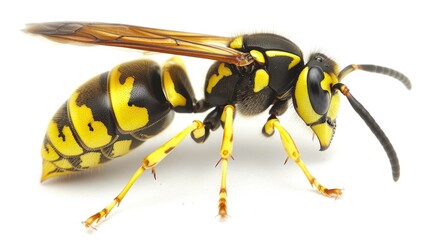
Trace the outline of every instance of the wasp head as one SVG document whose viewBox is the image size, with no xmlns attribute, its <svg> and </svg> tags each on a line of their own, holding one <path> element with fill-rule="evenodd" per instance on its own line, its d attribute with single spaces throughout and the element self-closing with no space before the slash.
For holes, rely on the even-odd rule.
<svg viewBox="0 0 429 240">
<path fill-rule="evenodd" d="M 339 104 L 339 95 L 333 87 L 338 81 L 338 67 L 336 63 L 321 53 L 312 54 L 309 61 L 299 75 L 294 91 L 293 98 L 294 106 L 298 114 L 307 125 L 311 127 L 318 139 L 320 144 L 320 150 L 324 150 L 328 148 L 335 132 L 336 124 L 336 120 Z"/>
</svg>

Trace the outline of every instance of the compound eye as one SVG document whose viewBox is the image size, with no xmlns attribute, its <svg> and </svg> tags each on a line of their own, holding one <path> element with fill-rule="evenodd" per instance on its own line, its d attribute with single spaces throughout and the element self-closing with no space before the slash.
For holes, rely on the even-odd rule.
<svg viewBox="0 0 429 240">
<path fill-rule="evenodd" d="M 330 95 L 328 91 L 323 89 L 321 82 L 325 79 L 325 75 L 321 68 L 317 67 L 313 67 L 309 69 L 307 79 L 308 93 L 313 110 L 318 114 L 323 115 L 327 113 L 329 107 L 330 99 Z"/>
</svg>

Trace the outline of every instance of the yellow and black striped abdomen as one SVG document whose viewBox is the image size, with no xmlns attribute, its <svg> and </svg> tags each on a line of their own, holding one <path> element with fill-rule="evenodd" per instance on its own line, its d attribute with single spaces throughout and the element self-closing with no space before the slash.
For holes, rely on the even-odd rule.
<svg viewBox="0 0 429 240">
<path fill-rule="evenodd" d="M 84 84 L 74 92 L 68 100 L 57 112 L 49 124 L 42 148 L 43 168 L 42 181 L 50 177 L 67 174 L 96 166 L 127 153 L 142 143 L 147 139 L 159 133 L 169 125 L 175 113 L 163 94 L 159 65 L 151 60 L 137 60 L 118 65 L 109 72 L 96 76 Z"/>
</svg>

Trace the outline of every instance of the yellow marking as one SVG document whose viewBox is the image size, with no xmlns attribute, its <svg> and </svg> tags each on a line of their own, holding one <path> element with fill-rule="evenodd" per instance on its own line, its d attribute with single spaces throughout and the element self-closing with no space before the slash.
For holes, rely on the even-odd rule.
<svg viewBox="0 0 429 240">
<path fill-rule="evenodd" d="M 329 74 L 330 77 L 332 82 L 331 83 L 332 85 L 331 86 L 335 85 L 335 84 L 339 83 L 339 80 L 337 76 L 339 74 L 332 73 L 334 74 Z M 337 66 L 336 66 L 337 68 L 339 67 Z M 334 71 L 336 71 L 335 69 Z"/>
<path fill-rule="evenodd" d="M 174 82 L 171 77 L 170 73 L 167 71 L 166 70 L 163 74 L 163 81 L 164 89 L 166 96 L 168 100 L 172 105 L 173 107 L 182 106 L 186 106 L 186 98 L 175 90 Z"/>
<path fill-rule="evenodd" d="M 243 36 L 238 36 L 240 37 L 237 37 L 231 41 L 230 46 L 232 48 L 237 49 L 241 49 L 243 46 Z"/>
<path fill-rule="evenodd" d="M 261 64 L 265 63 L 265 59 L 263 54 L 259 51 L 255 50 L 251 50 L 250 53 L 253 58 L 259 63 Z"/>
<path fill-rule="evenodd" d="M 82 168 L 89 168 L 94 167 L 100 164 L 101 153 L 99 152 L 89 152 L 85 154 L 84 154 L 81 156 L 80 157 L 81 162 L 80 165 Z"/>
<path fill-rule="evenodd" d="M 214 88 L 223 77 L 226 77 L 232 75 L 232 70 L 227 67 L 226 67 L 224 63 L 221 63 L 218 68 L 218 73 L 220 74 L 214 74 L 210 77 L 208 81 L 208 85 L 206 91 L 209 93 L 211 93 L 213 88 Z"/>
<path fill-rule="evenodd" d="M 286 56 L 292 58 L 292 60 L 288 67 L 288 69 L 290 69 L 297 65 L 301 60 L 302 59 L 298 56 L 294 54 L 288 52 L 282 51 L 272 50 L 270 50 L 265 52 L 268 57 Z"/>
<path fill-rule="evenodd" d="M 108 130 L 102 121 L 95 121 L 91 109 L 85 105 L 78 106 L 76 101 L 79 96 L 79 92 L 73 93 L 68 102 L 69 114 L 72 123 L 79 137 L 82 141 L 88 148 L 95 149 L 108 145 L 112 140 L 112 136 L 108 134 Z"/>
<path fill-rule="evenodd" d="M 144 127 L 149 121 L 149 114 L 147 108 L 143 107 L 139 107 L 134 105 L 130 106 L 128 104 L 131 97 L 131 92 L 133 88 L 135 80 L 131 75 L 126 78 L 124 83 L 120 83 L 120 78 L 122 74 L 119 70 L 119 65 L 110 72 L 109 81 L 110 97 L 112 105 L 113 110 L 118 124 L 121 129 L 127 132 L 131 132 Z"/>
<path fill-rule="evenodd" d="M 322 149 L 326 149 L 329 146 L 332 139 L 333 133 L 333 128 L 326 123 L 323 123 L 319 124 L 311 126 L 311 128 L 318 138 L 319 140 L 320 145 Z"/>
<path fill-rule="evenodd" d="M 260 69 L 256 71 L 254 81 L 254 87 L 253 91 L 256 93 L 268 86 L 269 82 L 269 77 L 268 73 L 264 70 L 262 69 Z"/>
<path fill-rule="evenodd" d="M 323 79 L 320 83 L 321 88 L 324 90 L 328 91 L 328 92 L 331 96 L 331 85 L 332 87 L 335 83 L 334 84 L 334 79 L 331 77 L 334 76 L 329 74 L 325 72 L 324 71 L 324 77 Z"/>
<path fill-rule="evenodd" d="M 123 155 L 129 152 L 130 151 L 130 147 L 132 142 L 132 140 L 121 140 L 123 141 L 118 141 L 113 144 L 113 151 L 112 149 L 111 157 L 115 158 Z"/>
<path fill-rule="evenodd" d="M 300 116 L 306 124 L 310 124 L 319 120 L 321 116 L 314 111 L 311 104 L 310 99 L 308 92 L 307 78 L 308 72 L 308 67 L 305 67 L 302 71 L 298 78 L 295 89 L 295 93 L 296 105 L 297 105 L 296 110 Z"/>
<path fill-rule="evenodd" d="M 61 159 L 61 160 L 53 162 L 53 164 L 57 166 L 58 168 L 63 169 L 69 169 L 73 168 L 73 166 L 69 161 L 65 159 Z"/>
<path fill-rule="evenodd" d="M 333 94 L 331 98 L 331 102 L 329 108 L 327 116 L 332 119 L 335 119 L 339 110 L 340 100 L 340 95 L 338 94 Z"/>
<path fill-rule="evenodd" d="M 49 161 L 53 161 L 59 159 L 60 157 L 56 152 L 52 146 L 51 144 L 47 143 L 45 144 L 43 144 L 41 151 L 43 161 L 44 160 Z"/>
<path fill-rule="evenodd" d="M 83 153 L 83 150 L 74 137 L 71 130 L 69 126 L 65 126 L 61 129 L 61 133 L 59 132 L 58 125 L 53 121 L 51 121 L 48 127 L 47 134 L 47 136 L 50 141 L 55 148 L 64 155 L 69 156 L 75 156 L 79 155 Z"/>
</svg>

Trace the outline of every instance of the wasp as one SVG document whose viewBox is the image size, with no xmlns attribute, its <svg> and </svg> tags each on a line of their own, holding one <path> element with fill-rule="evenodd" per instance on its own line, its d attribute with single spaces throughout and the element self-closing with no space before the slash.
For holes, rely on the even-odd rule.
<svg viewBox="0 0 429 240">
<path fill-rule="evenodd" d="M 300 168 L 312 186 L 323 195 L 330 197 L 339 197 L 343 192 L 338 188 L 326 188 L 313 177 L 300 156 L 300 152 L 287 130 L 282 126 L 278 117 L 285 113 L 292 103 L 297 113 L 318 139 L 321 151 L 328 148 L 334 135 L 341 94 L 345 96 L 353 108 L 364 121 L 377 138 L 387 154 L 390 163 L 394 182 L 400 178 L 400 165 L 394 148 L 385 134 L 369 113 L 352 94 L 350 90 L 341 80 L 355 69 L 394 77 L 411 90 L 411 82 L 404 74 L 389 68 L 373 65 L 351 64 L 341 70 L 335 61 L 324 54 L 316 52 L 311 55 L 305 64 L 300 48 L 286 37 L 268 33 L 246 34 L 234 37 L 224 37 L 119 24 L 74 22 L 53 22 L 27 25 L 26 32 L 40 35 L 59 42 L 83 43 L 128 48 L 176 55 L 161 66 L 149 59 L 140 59 L 120 64 L 109 71 L 96 76 L 79 87 L 60 108 L 49 123 L 42 147 L 43 166 L 42 181 L 52 177 L 74 173 L 95 167 L 127 153 L 162 131 L 172 122 L 175 113 L 200 113 L 209 111 L 203 121 L 196 120 L 143 159 L 140 166 L 123 189 L 110 204 L 83 222 L 86 227 L 92 227 L 111 212 L 113 208 L 121 202 L 134 183 L 147 169 L 155 173 L 155 166 L 177 147 L 188 134 L 196 143 L 203 143 L 211 132 L 223 127 L 223 135 L 220 150 L 221 178 L 218 206 L 218 215 L 223 218 L 227 216 L 227 189 L 226 178 L 228 161 L 231 157 L 233 146 L 233 123 L 236 112 L 249 117 L 268 111 L 269 116 L 262 128 L 263 135 L 270 137 L 277 130 L 286 153 Z M 182 60 L 177 55 L 215 60 L 207 73 L 204 89 L 204 98 L 197 101 Z"/>
</svg>

